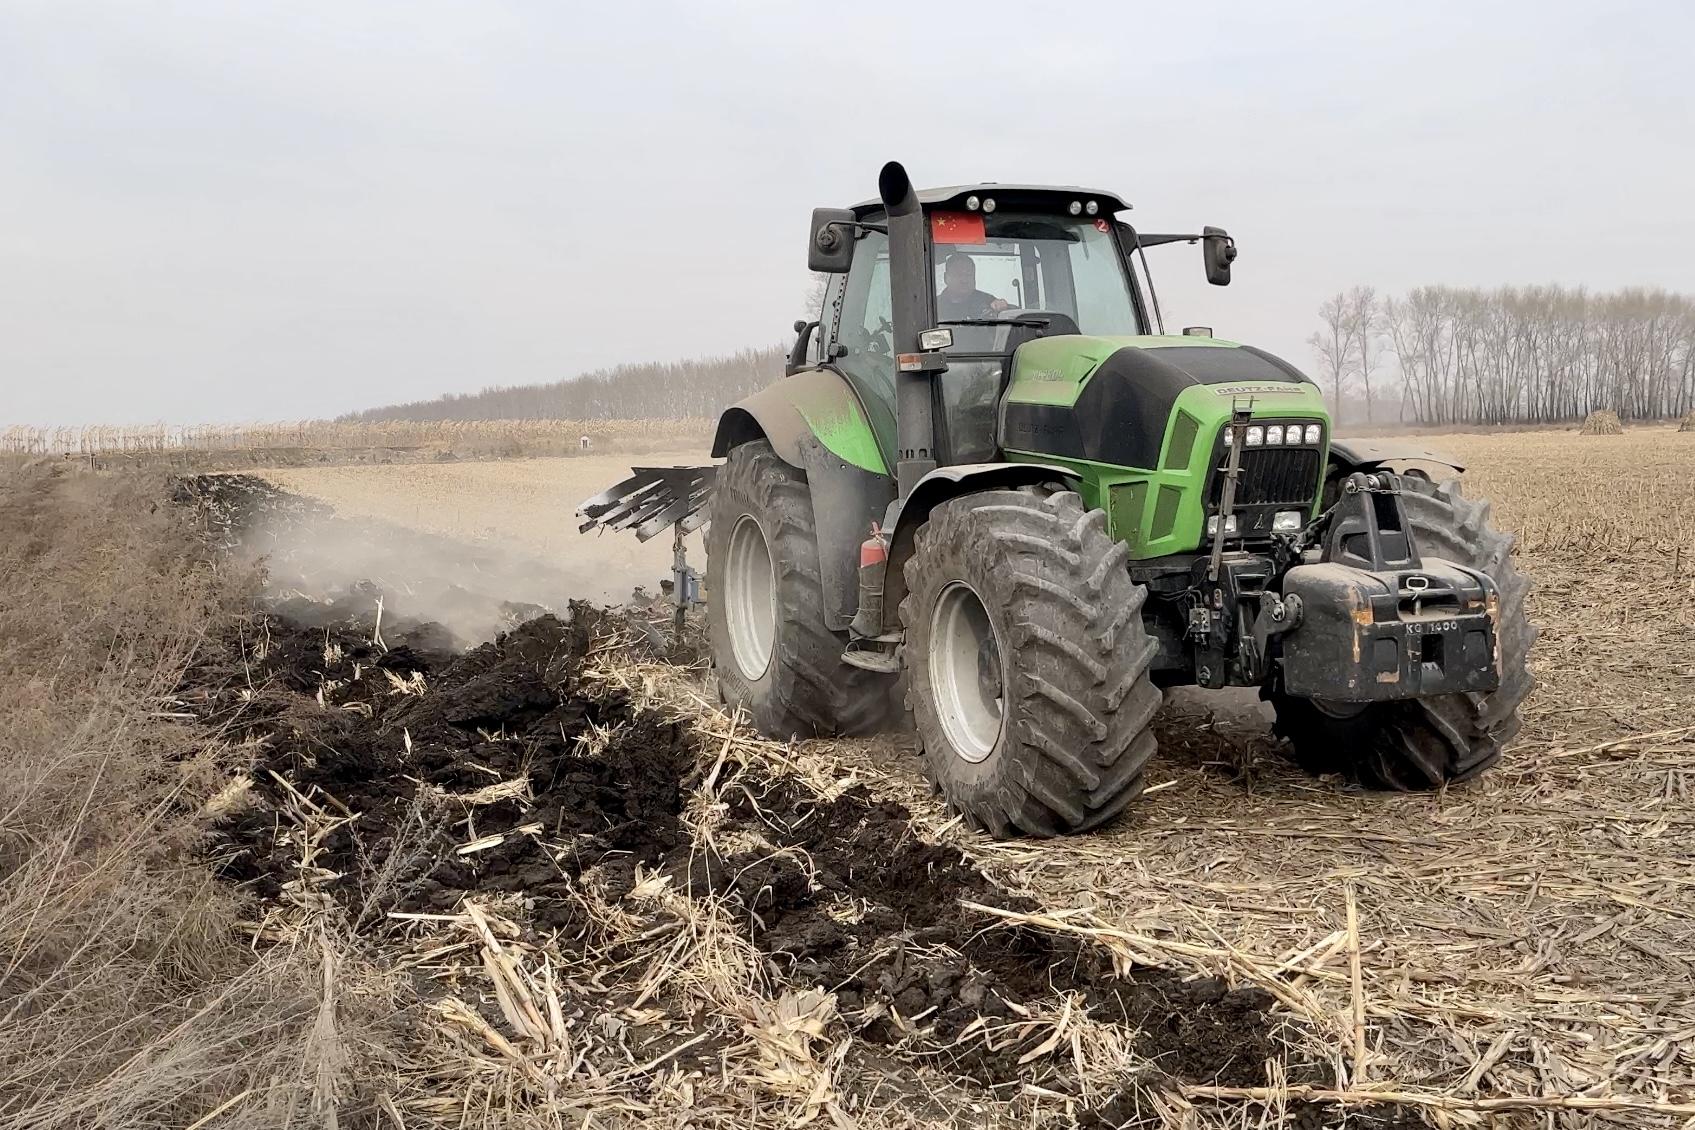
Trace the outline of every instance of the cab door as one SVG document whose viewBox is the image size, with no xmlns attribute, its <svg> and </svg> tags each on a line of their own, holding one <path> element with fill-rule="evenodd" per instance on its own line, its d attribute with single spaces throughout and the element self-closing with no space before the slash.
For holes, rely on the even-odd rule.
<svg viewBox="0 0 1695 1130">
<path fill-rule="evenodd" d="M 832 277 L 826 290 L 822 329 L 824 365 L 841 374 L 858 394 L 888 467 L 894 466 L 895 417 L 895 374 L 891 294 L 887 235 L 867 230 L 856 246 L 849 271 Z"/>
</svg>

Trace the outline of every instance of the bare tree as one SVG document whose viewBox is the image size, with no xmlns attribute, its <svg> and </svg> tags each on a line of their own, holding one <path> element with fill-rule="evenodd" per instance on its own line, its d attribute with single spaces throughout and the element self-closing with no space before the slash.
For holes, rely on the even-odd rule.
<svg viewBox="0 0 1695 1130">
<path fill-rule="evenodd" d="M 1381 361 L 1382 347 L 1383 317 L 1375 289 L 1368 286 L 1354 286 L 1342 300 L 1342 319 L 1345 353 L 1351 353 L 1353 372 L 1359 377 L 1366 403 L 1366 417 L 1368 424 L 1374 420 L 1372 377 Z"/>
<path fill-rule="evenodd" d="M 1390 297 L 1378 303 L 1377 333 L 1360 334 L 1361 312 L 1372 289 L 1360 286 L 1326 301 L 1318 310 L 1323 331 L 1310 339 L 1319 355 L 1321 383 L 1337 388 L 1336 369 L 1359 374 L 1369 400 L 1378 360 L 1372 349 L 1393 351 L 1400 381 L 1403 415 L 1425 424 L 1550 422 L 1578 418 L 1603 407 L 1637 419 L 1677 417 L 1695 407 L 1695 297 L 1635 288 L 1599 295 L 1560 286 L 1506 287 L 1490 290 L 1439 287 L 1418 287 L 1402 298 Z"/>
<path fill-rule="evenodd" d="M 1324 329 L 1309 336 L 1309 343 L 1318 358 L 1321 383 L 1328 381 L 1331 389 L 1334 407 L 1334 423 L 1339 426 L 1342 421 L 1344 387 L 1351 372 L 1352 343 L 1347 296 L 1340 292 L 1325 301 L 1318 310 Z"/>
<path fill-rule="evenodd" d="M 829 280 L 829 275 L 815 272 L 810 274 L 803 301 L 803 315 L 808 321 L 820 319 Z"/>
</svg>

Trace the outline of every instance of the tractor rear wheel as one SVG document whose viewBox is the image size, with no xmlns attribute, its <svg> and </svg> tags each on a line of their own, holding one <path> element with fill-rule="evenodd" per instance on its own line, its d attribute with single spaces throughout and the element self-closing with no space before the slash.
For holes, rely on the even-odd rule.
<svg viewBox="0 0 1695 1130">
<path fill-rule="evenodd" d="M 1495 581 L 1500 599 L 1497 638 L 1501 680 L 1496 692 L 1445 695 L 1409 701 L 1361 705 L 1319 702 L 1273 693 L 1277 732 L 1291 743 L 1296 761 L 1311 773 L 1340 772 L 1369 787 L 1397 791 L 1426 791 L 1477 776 L 1499 760 L 1503 746 L 1520 730 L 1518 708 L 1535 684 L 1526 659 L 1538 632 L 1528 621 L 1525 604 L 1531 583 L 1510 558 L 1514 538 L 1491 525 L 1489 503 L 1462 498 L 1457 480 L 1440 484 L 1403 477 L 1402 500 L 1418 552 L 1479 570 Z"/>
<path fill-rule="evenodd" d="M 839 659 L 848 640 L 826 627 L 813 508 L 805 475 L 779 458 L 767 441 L 759 440 L 735 447 L 716 477 L 711 501 L 707 577 L 710 649 L 721 695 L 728 707 L 746 709 L 759 732 L 776 737 L 869 733 L 883 726 L 893 711 L 893 678 L 844 665 Z"/>
<path fill-rule="evenodd" d="M 997 837 L 1020 833 L 1048 836 L 1090 829 L 1116 816 L 1141 792 L 1143 768 L 1156 747 L 1149 725 L 1162 700 L 1148 673 L 1155 650 L 1140 617 L 1147 590 L 1129 578 L 1126 546 L 1108 536 L 1102 511 L 1085 509 L 1076 492 L 989 491 L 942 502 L 916 532 L 915 549 L 904 570 L 908 594 L 902 602 L 909 707 L 919 737 L 924 770 L 956 811 Z"/>
</svg>

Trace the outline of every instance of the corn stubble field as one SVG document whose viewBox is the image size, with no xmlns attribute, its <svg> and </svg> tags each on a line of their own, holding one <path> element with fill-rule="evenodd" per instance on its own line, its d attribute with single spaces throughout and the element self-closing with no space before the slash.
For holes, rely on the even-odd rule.
<svg viewBox="0 0 1695 1130">
<path fill-rule="evenodd" d="M 1419 1090 L 1421 1108 L 1464 1121 L 1446 1096 L 1553 1095 L 1682 1100 L 1678 1121 L 1694 1115 L 1695 1084 L 1695 856 L 1686 848 L 1695 819 L 1695 445 L 1663 428 L 1615 436 L 1534 433 L 1430 437 L 1430 445 L 1467 461 L 1466 492 L 1490 499 L 1536 584 L 1529 613 L 1542 632 L 1532 660 L 1540 685 L 1525 712 L 1525 728 L 1500 765 L 1479 781 L 1433 798 L 1372 795 L 1301 777 L 1280 761 L 1262 728 L 1194 705 L 1166 713 L 1149 795 L 1130 819 L 1101 835 L 1055 844 L 976 844 L 975 849 L 1051 906 L 1089 909 L 1061 920 L 1149 958 L 1184 958 L 1268 986 L 1301 1024 L 1300 1042 L 1329 1049 L 1353 1091 Z M 1644 1110 L 1608 1115 L 1622 1125 L 1655 1124 Z M 844 762 L 872 770 L 862 753 L 844 751 Z M 1526 1126 L 1554 1118 L 1518 1114 Z"/>
<path fill-rule="evenodd" d="M 217 914 L 185 914 L 200 929 L 248 930 L 259 964 L 236 974 L 279 1011 L 265 1055 L 183 1064 L 185 1105 L 135 1125 L 340 1124 L 414 1126 L 1687 1126 L 1695 1116 L 1695 779 L 1695 435 L 1639 426 L 1609 437 L 1546 432 L 1424 438 L 1467 463 L 1466 492 L 1491 498 L 1536 586 L 1529 609 L 1541 632 L 1523 734 L 1483 779 L 1431 797 L 1370 794 L 1294 771 L 1253 709 L 1188 693 L 1166 706 L 1147 794 L 1120 824 L 1078 839 L 997 843 L 964 829 L 928 794 L 901 736 L 777 744 L 755 738 L 716 710 L 698 667 L 659 654 L 640 617 L 574 610 L 457 658 L 436 655 L 402 623 L 337 621 L 308 629 L 251 617 L 206 655 L 161 712 L 211 724 L 226 785 L 194 776 L 193 821 L 220 873 Z M 530 550 L 606 573 L 653 567 L 612 542 L 557 538 L 579 498 L 619 476 L 621 460 L 604 455 L 565 474 L 552 462 L 277 470 L 267 477 L 355 522 L 383 521 L 491 546 L 503 527 Z M 11 1096 L 8 1112 L 57 1110 Z M 29 1125 L 90 1124 L 36 1113 Z"/>
<path fill-rule="evenodd" d="M 478 459 L 579 454 L 582 437 L 588 436 L 592 449 L 610 447 L 623 452 L 639 452 L 684 442 L 705 442 L 713 432 L 714 420 L 683 418 L 654 420 L 601 419 L 585 420 L 332 421 L 320 420 L 220 425 L 179 425 L 34 427 L 14 424 L 0 429 L 0 455 L 74 457 L 108 467 L 140 462 L 184 466 L 317 462 L 387 463 L 433 459 Z"/>
</svg>

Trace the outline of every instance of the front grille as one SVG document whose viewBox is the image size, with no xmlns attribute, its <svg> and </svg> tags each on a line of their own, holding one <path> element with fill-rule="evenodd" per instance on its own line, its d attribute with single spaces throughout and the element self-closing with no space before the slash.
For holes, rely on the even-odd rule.
<svg viewBox="0 0 1695 1130">
<path fill-rule="evenodd" d="M 1321 453 L 1317 448 L 1258 447 L 1242 449 L 1235 504 L 1239 506 L 1272 505 L 1311 505 L 1316 492 L 1321 466 Z M 1215 507 L 1221 503 L 1225 477 L 1222 458 L 1220 468 L 1212 477 L 1210 500 Z"/>
</svg>

